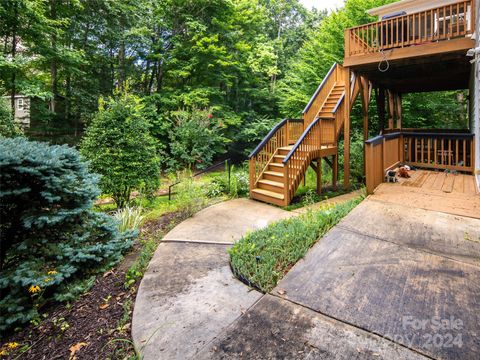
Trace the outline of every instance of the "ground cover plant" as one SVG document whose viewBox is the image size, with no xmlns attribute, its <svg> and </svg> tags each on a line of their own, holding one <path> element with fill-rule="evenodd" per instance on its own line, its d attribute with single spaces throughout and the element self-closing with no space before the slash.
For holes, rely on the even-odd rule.
<svg viewBox="0 0 480 360">
<path fill-rule="evenodd" d="M 313 244 L 363 200 L 363 196 L 345 203 L 326 207 L 319 210 L 311 211 L 303 215 L 274 223 L 263 229 L 257 230 L 248 234 L 235 244 L 229 251 L 231 262 L 231 266 L 235 275 L 250 286 L 254 287 L 264 292 L 268 292 L 274 288 L 278 282 L 298 260 L 302 258 Z"/>
</svg>

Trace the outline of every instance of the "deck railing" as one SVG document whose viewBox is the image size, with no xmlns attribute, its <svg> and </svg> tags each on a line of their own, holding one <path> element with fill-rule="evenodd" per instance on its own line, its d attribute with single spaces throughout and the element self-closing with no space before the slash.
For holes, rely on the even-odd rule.
<svg viewBox="0 0 480 360">
<path fill-rule="evenodd" d="M 250 189 L 253 189 L 263 173 L 268 164 L 275 154 L 278 148 L 290 145 L 296 142 L 303 132 L 303 119 L 284 119 L 275 126 L 252 152 L 249 156 Z"/>
<path fill-rule="evenodd" d="M 284 184 L 285 193 L 287 200 L 287 204 L 292 199 L 300 182 L 312 160 L 319 157 L 322 147 L 336 146 L 336 123 L 334 118 L 316 118 L 307 128 L 303 133 L 301 137 L 287 155 L 283 161 L 285 169 Z"/>
<path fill-rule="evenodd" d="M 474 0 L 467 0 L 422 11 L 351 28 L 345 31 L 345 57 L 375 53 L 386 50 L 452 39 L 466 36 L 474 32 Z"/>
<path fill-rule="evenodd" d="M 407 163 L 418 167 L 472 172 L 474 168 L 474 141 L 473 134 L 417 133 L 403 133 L 404 150 L 403 161 Z"/>
<path fill-rule="evenodd" d="M 387 170 L 395 167 L 401 163 L 422 168 L 443 170 L 444 169 L 466 172 L 474 172 L 474 139 L 473 134 L 467 133 L 412 132 L 397 132 L 378 136 L 365 142 L 365 163 L 367 192 L 372 193 L 377 186 L 384 181 L 385 174 Z"/>
<path fill-rule="evenodd" d="M 312 123 L 318 116 L 319 112 L 327 99 L 331 91 L 335 85 L 339 83 L 346 84 L 350 80 L 349 77 L 350 72 L 341 65 L 336 63 L 334 63 L 313 95 L 303 111 L 304 126 L 305 130 L 311 122 Z"/>
</svg>

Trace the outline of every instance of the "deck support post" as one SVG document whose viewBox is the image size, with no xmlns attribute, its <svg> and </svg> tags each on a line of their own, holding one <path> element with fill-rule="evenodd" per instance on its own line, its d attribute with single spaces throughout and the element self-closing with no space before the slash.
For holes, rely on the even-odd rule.
<svg viewBox="0 0 480 360">
<path fill-rule="evenodd" d="M 391 90 L 387 90 L 388 98 L 388 107 L 389 111 L 388 124 L 388 129 L 390 130 L 394 128 L 395 107 L 395 99 L 394 94 Z"/>
<path fill-rule="evenodd" d="M 337 190 L 338 174 L 338 153 L 332 156 L 332 180 L 333 190 L 335 191 Z"/>
<path fill-rule="evenodd" d="M 380 133 L 382 133 L 385 128 L 385 112 L 386 114 L 385 107 L 385 91 L 383 87 L 379 87 L 378 89 L 375 89 L 376 100 L 378 117 L 379 117 Z"/>
<path fill-rule="evenodd" d="M 317 194 L 319 195 L 321 194 L 322 182 L 322 178 L 321 180 L 322 174 L 322 164 L 321 157 L 319 157 L 318 159 L 317 157 L 316 174 L 317 182 L 316 186 Z"/>
<path fill-rule="evenodd" d="M 364 173 L 366 175 L 365 159 L 366 155 L 365 154 L 365 143 L 368 139 L 369 119 L 369 105 L 371 97 L 371 88 L 372 90 L 371 84 L 368 79 L 362 76 L 360 79 L 360 86 L 361 98 L 363 114 L 363 139 L 364 143 L 363 147 Z"/>
<path fill-rule="evenodd" d="M 344 106 L 344 187 L 347 188 L 349 187 L 350 173 L 350 106 Z M 345 77 L 345 93 L 344 104 L 350 104 L 350 68 L 346 68 Z"/>
</svg>

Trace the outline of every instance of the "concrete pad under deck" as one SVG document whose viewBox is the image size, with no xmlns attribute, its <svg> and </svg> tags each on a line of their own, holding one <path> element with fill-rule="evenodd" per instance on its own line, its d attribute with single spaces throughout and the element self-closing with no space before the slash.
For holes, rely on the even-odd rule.
<svg viewBox="0 0 480 360">
<path fill-rule="evenodd" d="M 480 352 L 480 267 L 474 265 L 478 259 L 478 248 L 459 236 L 462 229 L 467 229 L 477 236 L 480 225 L 480 220 L 464 219 L 459 224 L 453 215 L 439 214 L 421 214 L 427 210 L 415 209 L 395 209 L 391 212 L 383 211 L 377 202 L 367 199 L 314 246 L 303 260 L 297 263 L 272 293 L 333 318 L 356 326 L 389 339 L 434 358 L 449 359 L 477 359 Z M 459 319 L 462 324 L 460 329 L 438 330 L 432 322 L 435 317 L 442 319 Z M 443 343 L 451 336 L 460 336 L 461 344 L 431 345 L 428 338 L 436 335 Z M 427 323 L 425 329 L 418 329 L 408 324 L 408 316 Z M 404 233 L 399 225 L 392 225 L 393 219 L 403 224 Z M 457 249 L 447 249 L 451 244 Z M 448 232 L 448 224 L 454 227 Z M 451 258 L 458 258 L 465 261 L 458 261 Z"/>
<path fill-rule="evenodd" d="M 218 338 L 197 355 L 197 359 L 346 359 L 375 359 L 396 360 L 425 359 L 424 357 L 390 341 L 357 328 L 339 322 L 296 304 L 267 294 L 257 303 L 241 318 L 233 324 Z"/>
<path fill-rule="evenodd" d="M 454 216 L 440 212 L 428 211 L 413 207 L 407 202 L 402 204 L 380 201 L 376 201 L 377 197 L 375 195 L 357 206 L 349 215 L 347 220 L 340 223 L 338 227 L 372 237 L 402 245 L 476 265 L 480 265 L 480 231 L 479 220 L 466 217 Z"/>
<path fill-rule="evenodd" d="M 236 199 L 217 204 L 204 209 L 180 224 L 167 234 L 163 240 L 168 241 L 176 240 L 198 242 L 225 243 L 233 243 L 249 231 L 267 226 L 268 223 L 290 217 L 295 215 L 290 212 L 265 204 L 255 201 L 247 199 Z"/>
</svg>

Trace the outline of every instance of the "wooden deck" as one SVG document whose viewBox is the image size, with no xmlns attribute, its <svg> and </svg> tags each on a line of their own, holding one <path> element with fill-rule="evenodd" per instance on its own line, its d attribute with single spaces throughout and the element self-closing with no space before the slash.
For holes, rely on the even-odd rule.
<svg viewBox="0 0 480 360">
<path fill-rule="evenodd" d="M 371 195 L 372 199 L 387 202 L 406 205 L 416 208 L 438 211 L 451 214 L 470 217 L 480 219 L 480 195 L 477 191 L 474 175 L 445 173 L 441 171 L 415 170 L 417 171 L 410 171 L 411 178 L 408 179 L 400 178 L 398 183 L 382 183 L 376 189 L 373 195 Z"/>
</svg>

